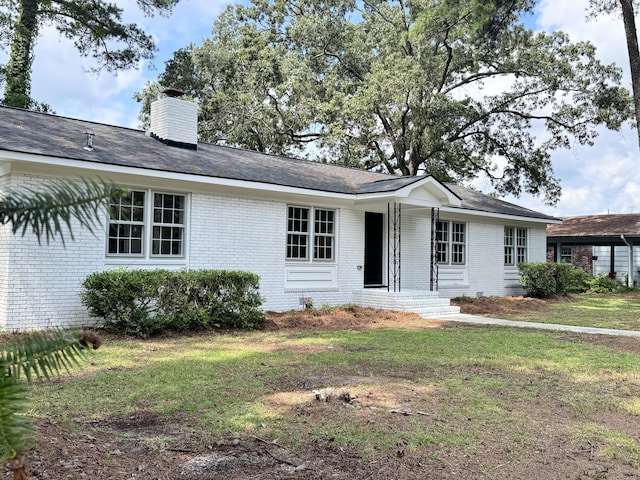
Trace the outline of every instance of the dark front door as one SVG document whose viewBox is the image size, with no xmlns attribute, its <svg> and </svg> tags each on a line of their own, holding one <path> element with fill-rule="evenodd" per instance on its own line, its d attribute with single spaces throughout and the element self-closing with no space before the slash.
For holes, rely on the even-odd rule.
<svg viewBox="0 0 640 480">
<path fill-rule="evenodd" d="M 383 247 L 384 217 L 382 213 L 365 212 L 365 236 L 364 267 L 364 282 L 365 286 L 379 286 L 383 285 Z"/>
</svg>

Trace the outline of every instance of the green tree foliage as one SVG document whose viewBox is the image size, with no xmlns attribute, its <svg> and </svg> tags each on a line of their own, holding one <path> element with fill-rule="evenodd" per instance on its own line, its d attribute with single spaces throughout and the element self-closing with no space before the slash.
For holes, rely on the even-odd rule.
<svg viewBox="0 0 640 480">
<path fill-rule="evenodd" d="M 123 195 L 126 191 L 107 183 L 87 180 L 77 183 L 61 181 L 49 183 L 46 188 L 37 190 L 28 188 L 9 192 L 0 198 L 0 225 L 10 224 L 13 234 L 20 232 L 23 237 L 28 230 L 32 232 L 40 242 L 44 236 L 47 243 L 59 236 L 64 245 L 64 234 L 67 230 L 73 240 L 71 221 L 76 220 L 81 227 L 92 232 L 93 228 L 103 220 L 100 215 L 102 208 L 106 208 L 112 195 Z"/>
<path fill-rule="evenodd" d="M 139 60 L 151 58 L 155 49 L 154 40 L 135 24 L 125 24 L 122 19 L 122 10 L 118 5 L 100 0 L 75 1 L 63 0 L 0 0 L 0 46 L 10 46 L 10 55 L 8 64 L 4 67 L 5 81 L 4 104 L 15 107 L 48 110 L 50 106 L 35 101 L 30 97 L 31 83 L 30 79 L 35 45 L 41 25 L 53 25 L 61 35 L 73 40 L 76 48 L 82 56 L 91 56 L 98 62 L 99 68 L 111 71 L 129 68 L 136 65 Z M 160 14 L 167 15 L 179 0 L 137 0 L 138 5 L 146 15 Z"/>
<path fill-rule="evenodd" d="M 27 335 L 20 339 L 3 345 L 0 351 L 0 462 L 13 458 L 29 449 L 34 444 L 33 430 L 27 417 L 23 416 L 27 401 L 27 394 L 21 379 L 26 379 L 30 384 L 34 379 L 47 378 L 59 375 L 74 365 L 84 356 L 83 351 L 87 345 L 82 332 L 61 331 L 38 332 Z"/>
<path fill-rule="evenodd" d="M 99 340 L 94 335 L 78 331 L 57 330 L 46 332 L 36 332 L 13 341 L 4 342 L 0 346 L 0 461 L 11 459 L 10 466 L 14 471 L 14 479 L 27 479 L 24 454 L 34 443 L 33 429 L 24 414 L 28 397 L 21 379 L 26 379 L 29 383 L 35 379 L 46 378 L 62 373 L 83 357 L 83 349 L 91 343 L 95 349 L 99 346 Z M 0 199 L 0 223 L 11 227 L 13 234 L 31 232 L 40 240 L 44 239 L 48 242 L 59 235 L 63 239 L 64 230 L 70 230 L 74 218 L 79 225 L 90 229 L 100 222 L 112 195 L 117 195 L 125 193 L 109 184 L 89 181 L 77 183 L 66 181 L 58 181 L 50 184 L 42 190 L 26 190 L 5 192 Z"/>
<path fill-rule="evenodd" d="M 638 2 L 634 0 L 591 0 L 589 16 L 594 17 L 603 14 L 621 14 L 624 26 L 632 83 L 632 89 L 635 109 L 636 129 L 640 146 L 640 52 L 638 44 L 636 23 L 635 22 L 635 11 L 638 7 Z"/>
<path fill-rule="evenodd" d="M 176 52 L 160 76 L 159 85 L 150 85 L 137 96 L 143 104 L 143 120 L 153 97 L 161 87 L 179 88 L 200 102 L 200 135 L 203 140 L 240 146 L 264 152 L 312 156 L 316 160 L 333 162 L 396 174 L 415 175 L 427 172 L 442 180 L 464 181 L 485 172 L 499 193 L 544 195 L 550 204 L 558 200 L 560 183 L 552 174 L 550 151 L 593 142 L 598 124 L 617 130 L 632 115 L 629 92 L 619 86 L 621 75 L 617 67 L 599 62 L 592 43 L 572 43 L 564 33 L 535 33 L 524 26 L 519 18 L 532 10 L 534 0 L 416 0 L 253 0 L 253 4 L 228 7 L 214 23 L 213 37 L 199 46 L 190 45 Z M 498 169 L 496 159 L 507 166 Z"/>
</svg>

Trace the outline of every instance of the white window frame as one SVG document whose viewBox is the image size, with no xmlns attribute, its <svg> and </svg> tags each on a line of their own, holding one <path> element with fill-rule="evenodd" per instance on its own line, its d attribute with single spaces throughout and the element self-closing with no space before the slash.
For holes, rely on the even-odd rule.
<svg viewBox="0 0 640 480">
<path fill-rule="evenodd" d="M 333 209 L 298 205 L 287 205 L 287 231 L 285 259 L 290 262 L 312 262 L 332 263 L 336 261 L 337 210 Z M 293 255 L 295 249 L 304 249 L 304 254 Z M 306 212 L 306 217 L 297 213 Z"/>
<path fill-rule="evenodd" d="M 141 258 L 145 256 L 145 204 L 147 200 L 147 192 L 142 190 L 131 190 L 128 198 L 118 198 L 117 204 L 112 201 L 109 203 L 108 222 L 106 236 L 106 250 L 107 256 Z M 138 253 L 137 248 L 132 253 L 132 244 L 139 239 L 140 250 Z M 134 197 L 138 194 L 142 194 L 142 205 L 137 204 Z M 112 242 L 115 242 L 115 252 L 110 251 Z M 140 235 L 133 235 L 133 229 L 138 229 Z M 134 210 L 142 210 L 141 215 L 134 214 Z M 117 211 L 118 219 L 113 219 L 113 213 Z M 128 233 L 121 235 L 123 229 L 128 230 Z M 130 209 L 129 214 L 125 213 L 125 209 Z M 121 250 L 128 250 L 120 252 L 122 246 L 127 246 Z M 112 233 L 112 228 L 117 231 Z M 122 240 L 127 243 L 121 244 Z"/>
<path fill-rule="evenodd" d="M 450 232 L 449 227 L 450 225 L 448 221 L 443 220 L 439 220 L 436 224 L 436 236 L 437 240 L 436 244 L 438 264 L 447 265 L 449 262 L 449 251 L 450 253 L 449 244 Z"/>
<path fill-rule="evenodd" d="M 527 262 L 528 254 L 528 229 L 520 227 L 505 226 L 504 231 L 504 262 L 505 266 L 517 266 L 518 264 Z"/>
<path fill-rule="evenodd" d="M 157 191 L 151 191 L 149 197 L 153 202 L 153 206 L 149 207 L 151 217 L 150 222 L 150 239 L 151 245 L 150 250 L 150 257 L 161 257 L 184 258 L 185 254 L 186 230 L 186 213 L 187 198 L 185 194 L 180 194 L 171 192 Z M 173 206 L 164 206 L 164 198 L 168 196 L 174 197 Z M 175 199 L 182 196 L 182 208 L 175 207 Z M 161 253 L 165 244 L 170 246 L 171 253 Z M 156 205 L 156 196 L 161 196 L 162 200 L 162 205 Z M 173 253 L 174 245 L 179 245 L 179 253 Z M 171 221 L 165 221 L 166 214 L 171 214 Z M 182 222 L 176 221 L 176 215 L 181 215 Z M 164 234 L 165 231 L 169 231 L 170 235 L 168 239 Z M 160 213 L 160 220 L 157 220 L 156 213 Z M 176 232 L 179 232 L 178 239 L 174 236 Z M 160 235 L 156 234 L 159 229 Z"/>
<path fill-rule="evenodd" d="M 119 214 L 121 213 L 122 203 L 110 205 L 106 235 L 106 243 L 105 250 L 107 258 L 164 259 L 184 259 L 186 254 L 188 227 L 188 207 L 189 199 L 187 193 L 139 188 L 131 188 L 131 195 L 140 194 L 144 195 L 142 207 L 137 206 L 143 210 L 142 221 L 138 220 L 134 222 L 122 218 L 112 219 L 113 207 L 120 207 Z M 133 253 L 127 252 L 110 251 L 111 241 L 118 238 L 111 235 L 113 227 L 120 225 L 134 225 L 141 228 L 141 251 Z M 183 198 L 183 207 L 176 210 L 161 208 L 159 221 L 155 216 L 156 210 L 155 201 L 156 195 L 166 195 Z M 154 253 L 154 245 L 158 241 L 167 241 L 171 244 L 175 245 L 177 241 L 176 230 L 180 232 L 178 236 L 181 236 L 179 253 Z M 171 229 L 171 238 L 155 238 L 155 232 L 160 228 L 160 237 L 162 237 L 162 231 L 167 228 Z M 163 214 L 173 210 L 171 222 L 164 221 Z M 176 221 L 176 212 L 180 212 L 182 223 Z"/>
<path fill-rule="evenodd" d="M 466 252 L 467 224 L 464 222 L 459 222 L 448 220 L 439 220 L 436 225 L 437 231 L 437 246 L 438 264 L 443 265 L 448 265 L 457 266 L 466 265 Z"/>
</svg>

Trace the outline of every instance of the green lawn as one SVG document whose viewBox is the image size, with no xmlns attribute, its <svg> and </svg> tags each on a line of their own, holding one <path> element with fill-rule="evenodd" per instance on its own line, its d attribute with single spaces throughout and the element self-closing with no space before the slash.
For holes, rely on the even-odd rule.
<svg viewBox="0 0 640 480">
<path fill-rule="evenodd" d="M 493 327 L 458 326 L 442 328 L 309 332 L 256 332 L 228 335 L 209 335 L 151 340 L 109 339 L 102 348 L 90 356 L 89 366 L 64 379 L 31 387 L 32 415 L 37 418 L 53 418 L 72 429 L 99 421 L 151 413 L 162 418 L 168 429 L 183 433 L 178 436 L 145 439 L 148 444 L 201 449 L 222 436 L 258 436 L 296 451 L 307 449 L 312 442 L 326 442 L 359 452 L 363 457 L 389 454 L 400 443 L 438 463 L 453 452 L 475 456 L 481 445 L 515 462 L 531 447 L 541 451 L 541 431 L 573 449 L 586 441 L 600 457 L 640 469 L 640 440 L 622 426 L 636 423 L 640 410 L 640 356 L 636 353 L 585 342 L 556 333 Z M 348 408 L 340 401 L 318 402 L 311 390 L 324 387 L 335 387 L 357 398 Z M 586 312 L 599 311 L 598 303 L 586 298 L 574 305 Z M 614 316 L 608 309 L 600 309 L 601 315 Z M 625 304 L 610 303 L 625 312 Z"/>
<path fill-rule="evenodd" d="M 630 330 L 640 330 L 640 295 L 611 295 L 581 294 L 572 296 L 573 301 L 569 302 L 551 303 L 548 310 L 544 312 L 538 312 L 501 315 L 506 319 L 547 323 Z"/>
</svg>

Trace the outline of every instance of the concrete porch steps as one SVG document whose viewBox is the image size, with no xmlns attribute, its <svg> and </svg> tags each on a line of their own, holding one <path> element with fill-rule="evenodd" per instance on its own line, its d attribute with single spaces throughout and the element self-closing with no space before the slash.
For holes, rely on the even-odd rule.
<svg viewBox="0 0 640 480">
<path fill-rule="evenodd" d="M 354 304 L 375 308 L 402 311 L 408 311 L 417 313 L 425 317 L 460 313 L 460 308 L 455 306 L 451 306 L 449 298 L 439 298 L 438 292 L 422 291 L 408 291 L 394 292 L 376 288 L 377 289 L 364 289 L 353 291 Z"/>
</svg>

